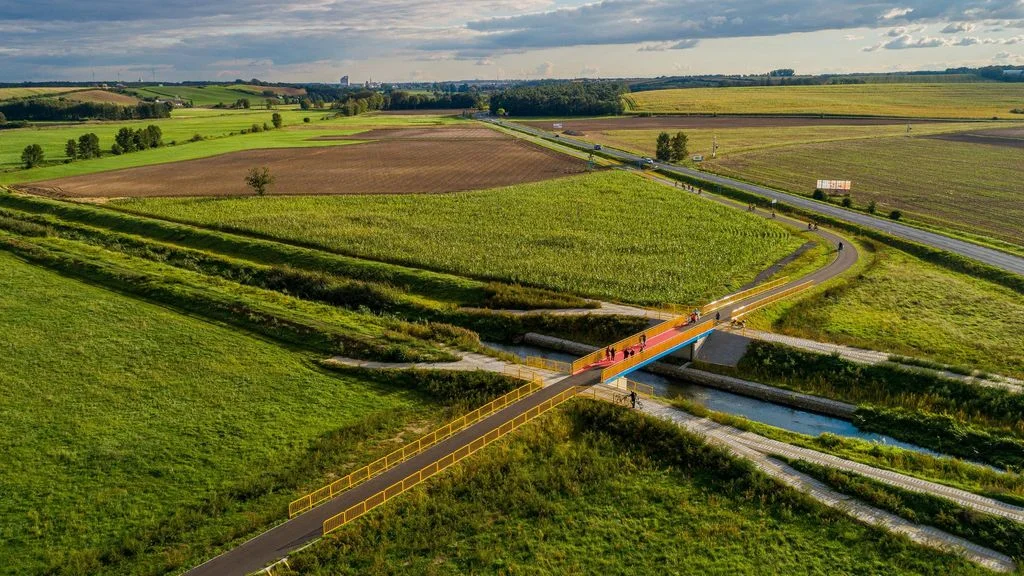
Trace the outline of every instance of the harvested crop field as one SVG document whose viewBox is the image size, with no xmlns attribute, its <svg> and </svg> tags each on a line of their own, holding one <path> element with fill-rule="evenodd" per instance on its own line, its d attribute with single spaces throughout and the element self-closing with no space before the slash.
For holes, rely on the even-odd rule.
<svg viewBox="0 0 1024 576">
<path fill-rule="evenodd" d="M 508 136 L 495 130 L 484 127 L 450 127 L 446 128 L 378 128 L 355 134 L 339 136 L 330 135 L 314 137 L 310 140 L 433 140 L 507 140 Z"/>
<path fill-rule="evenodd" d="M 951 133 L 933 136 L 933 138 L 949 141 L 1019 148 L 1024 148 L 1024 127 L 1017 127 L 1015 128 L 1008 128 Z"/>
<path fill-rule="evenodd" d="M 622 117 L 537 121 L 528 121 L 520 123 L 537 128 L 551 130 L 554 123 L 561 123 L 563 131 L 572 130 L 581 132 L 615 130 L 699 129 L 779 127 L 851 125 L 862 126 L 905 124 L 906 120 L 879 118 L 831 118 L 764 116 L 749 117 L 731 116 L 660 116 L 646 117 L 628 116 Z"/>
<path fill-rule="evenodd" d="M 266 165 L 275 179 L 269 193 L 287 195 L 440 193 L 488 188 L 544 180 L 585 171 L 585 164 L 579 160 L 511 138 L 498 137 L 483 145 L 479 139 L 466 138 L 411 140 L 388 140 L 327 147 L 249 150 L 200 159 L 85 175 L 33 183 L 30 191 L 53 195 L 86 198 L 160 196 L 222 196 L 251 194 L 244 181 L 247 170 Z"/>
<path fill-rule="evenodd" d="M 137 98 L 129 95 L 112 92 L 104 90 L 83 90 L 60 96 L 64 99 L 79 102 L 102 103 L 109 103 L 121 105 L 136 105 L 141 101 Z"/>
<path fill-rule="evenodd" d="M 466 109 L 461 108 L 457 109 L 427 109 L 405 110 L 392 110 L 380 111 L 376 113 L 377 115 L 394 116 L 438 115 L 443 116 L 461 115 Z"/>
</svg>

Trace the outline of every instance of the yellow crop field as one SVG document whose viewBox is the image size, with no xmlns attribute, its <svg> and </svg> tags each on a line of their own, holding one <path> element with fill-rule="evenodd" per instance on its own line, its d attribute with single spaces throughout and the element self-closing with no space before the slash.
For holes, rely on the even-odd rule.
<svg viewBox="0 0 1024 576">
<path fill-rule="evenodd" d="M 850 85 L 674 89 L 632 93 L 625 97 L 628 110 L 635 112 L 709 114 L 837 114 L 934 118 L 1013 118 L 1010 110 L 1024 107 L 1024 83 L 976 83 L 972 84 L 872 84 Z"/>
<path fill-rule="evenodd" d="M 10 88 L 0 88 L 0 101 L 4 100 L 34 96 L 57 94 L 71 92 L 85 89 L 80 87 L 12 87 Z"/>
</svg>

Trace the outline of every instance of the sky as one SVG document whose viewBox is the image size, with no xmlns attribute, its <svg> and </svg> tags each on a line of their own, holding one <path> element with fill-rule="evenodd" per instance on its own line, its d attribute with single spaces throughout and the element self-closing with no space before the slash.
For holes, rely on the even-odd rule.
<svg viewBox="0 0 1024 576">
<path fill-rule="evenodd" d="M 763 73 L 776 68 L 794 68 L 799 74 L 944 69 L 951 66 L 1024 65 L 1024 0 L 695 0 L 450 0 L 436 3 L 419 0 L 223 0 L 201 2 L 153 0 L 0 0 L 0 82 L 59 80 L 133 80 L 155 81 L 259 79 L 283 82 L 336 82 L 344 74 L 354 82 L 369 80 L 391 82 L 491 79 L 638 77 L 718 73 L 729 74 Z"/>
</svg>

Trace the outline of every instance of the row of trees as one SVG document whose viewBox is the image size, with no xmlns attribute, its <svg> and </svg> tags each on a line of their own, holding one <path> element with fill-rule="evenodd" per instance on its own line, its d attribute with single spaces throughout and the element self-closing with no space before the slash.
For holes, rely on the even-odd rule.
<svg viewBox="0 0 1024 576">
<path fill-rule="evenodd" d="M 101 156 L 101 151 L 98 136 L 94 133 L 87 133 L 80 136 L 77 140 L 73 139 L 69 139 L 66 143 L 65 148 L 65 153 L 69 160 L 97 158 Z"/>
<path fill-rule="evenodd" d="M 666 132 L 661 132 L 657 138 L 656 149 L 656 157 L 659 161 L 668 162 L 679 162 L 685 159 L 688 155 L 688 138 L 685 133 L 680 131 L 673 136 Z"/>
<path fill-rule="evenodd" d="M 610 82 L 560 82 L 530 86 L 513 87 L 492 95 L 490 99 L 490 111 L 496 114 L 500 108 L 510 115 L 525 116 L 617 115 L 624 112 L 623 96 L 629 89 L 624 83 Z"/>
<path fill-rule="evenodd" d="M 115 143 L 112 145 L 111 152 L 116 155 L 149 149 L 163 146 L 162 131 L 160 127 L 155 125 L 150 125 L 145 128 L 135 129 L 128 127 L 122 127 L 115 136 Z"/>
<path fill-rule="evenodd" d="M 41 121 L 76 121 L 93 119 L 104 120 L 128 120 L 158 118 L 169 118 L 172 107 L 165 103 L 141 102 L 133 106 L 125 106 L 107 103 L 80 102 L 52 99 L 31 99 L 0 103 L 0 113 L 10 120 Z"/>
</svg>

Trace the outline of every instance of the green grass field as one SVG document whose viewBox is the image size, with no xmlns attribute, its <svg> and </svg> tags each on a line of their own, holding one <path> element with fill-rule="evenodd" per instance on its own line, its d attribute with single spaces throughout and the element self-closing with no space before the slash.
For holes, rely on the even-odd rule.
<svg viewBox="0 0 1024 576">
<path fill-rule="evenodd" d="M 226 86 L 217 85 L 199 86 L 160 86 L 152 85 L 139 88 L 133 88 L 132 91 L 144 97 L 169 98 L 176 98 L 184 100 L 191 100 L 195 106 L 211 106 L 221 103 L 229 105 L 242 98 L 249 98 L 253 104 L 257 104 L 261 101 L 257 99 L 259 95 L 247 90 L 236 89 Z"/>
<path fill-rule="evenodd" d="M 852 198 L 861 208 L 874 199 L 882 215 L 896 208 L 908 216 L 929 225 L 1024 246 L 1024 229 L 1019 225 L 1024 216 L 1024 181 L 1020 178 L 1022 151 L 1018 148 L 920 138 L 893 137 L 882 139 L 840 141 L 791 146 L 732 155 L 702 164 L 704 169 L 807 195 L 812 194 L 817 178 L 853 180 Z"/>
<path fill-rule="evenodd" d="M 312 141 L 315 137 L 327 135 L 346 135 L 381 127 L 416 127 L 441 126 L 466 121 L 458 119 L 433 116 L 364 116 L 321 119 L 331 111 L 302 111 L 295 109 L 255 110 L 216 110 L 195 108 L 174 110 L 172 118 L 127 122 L 93 122 L 32 127 L 5 131 L 0 136 L 0 184 L 22 183 L 110 170 L 207 157 L 223 153 L 260 148 L 291 147 L 314 147 L 350 144 L 354 141 Z M 162 128 L 164 143 L 176 141 L 177 145 L 117 156 L 109 153 L 118 129 L 125 127 L 140 128 L 154 123 Z M 104 154 L 101 158 L 64 163 L 66 141 L 89 132 L 97 133 Z M 41 144 L 49 165 L 26 170 L 21 167 L 20 155 L 24 147 L 31 144 Z M 271 117 L 276 111 L 282 115 L 285 128 L 266 132 L 229 136 L 230 133 L 250 128 L 254 123 L 271 125 Z M 209 140 L 197 142 L 186 142 L 198 133 Z M 311 123 L 302 122 L 305 117 L 311 117 Z"/>
<path fill-rule="evenodd" d="M 674 436 L 675 458 L 654 454 L 649 444 L 624 436 L 634 429 L 661 439 L 664 428 L 626 416 L 610 416 L 602 409 L 593 412 L 608 426 L 574 421 L 587 407 L 570 404 L 421 486 L 289 559 L 293 573 L 309 576 L 383 574 L 603 574 L 610 575 L 721 574 L 985 574 L 984 570 L 949 554 L 918 547 L 795 497 L 796 491 L 758 484 L 759 473 L 736 473 L 703 448 L 693 449 L 688 436 Z"/>
<path fill-rule="evenodd" d="M 930 264 L 893 249 L 878 247 L 873 262 L 857 275 L 841 281 L 833 288 L 798 302 L 768 309 L 752 318 L 755 325 L 788 334 L 929 359 L 951 364 L 968 366 L 1019 378 L 1024 376 L 1024 300 L 1013 290 Z"/>
<path fill-rule="evenodd" d="M 0 251 L 0 348 L 4 366 L 0 378 L 6 399 L 0 408 L 0 442 L 5 446 L 0 470 L 2 534 L 0 552 L 2 574 L 36 574 L 58 565 L 68 573 L 91 573 L 96 551 L 128 537 L 229 486 L 242 486 L 289 463 L 319 436 L 365 419 L 386 415 L 398 422 L 422 413 L 423 402 L 411 393 L 382 389 L 349 375 L 330 374 L 314 366 L 311 358 L 239 332 L 100 289 L 24 263 Z"/>
<path fill-rule="evenodd" d="M 934 118 L 1012 118 L 1011 109 L 1019 108 L 1024 98 L 1024 85 L 1011 83 L 976 83 L 972 84 L 885 84 L 675 89 L 632 93 L 625 97 L 631 112 L 706 114 L 805 114 L 860 115 Z"/>
<path fill-rule="evenodd" d="M 776 224 L 616 170 L 504 188 L 447 195 L 403 196 L 270 197 L 259 199 L 135 199 L 116 202 L 118 207 L 134 212 L 307 243 L 348 254 L 488 279 L 513 282 L 577 294 L 638 303 L 699 303 L 734 291 L 762 270 L 796 249 L 803 241 Z"/>
</svg>

